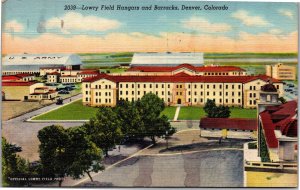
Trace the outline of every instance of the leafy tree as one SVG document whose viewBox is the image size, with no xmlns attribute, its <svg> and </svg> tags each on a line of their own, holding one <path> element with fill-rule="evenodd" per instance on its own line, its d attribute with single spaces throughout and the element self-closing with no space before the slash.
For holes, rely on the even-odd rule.
<svg viewBox="0 0 300 190">
<path fill-rule="evenodd" d="M 22 183 L 9 181 L 8 178 L 11 177 L 24 177 L 28 176 L 29 172 L 29 168 L 28 163 L 27 161 L 16 154 L 17 152 L 21 152 L 22 151 L 21 147 L 16 147 L 18 146 L 8 143 L 7 141 L 3 136 L 2 139 L 2 178 L 3 186 L 11 186 L 22 185 Z"/>
<path fill-rule="evenodd" d="M 153 144 L 157 144 L 156 143 L 155 137 L 160 137 L 166 134 L 167 131 L 169 131 L 171 136 L 175 131 L 175 128 L 171 127 L 167 117 L 165 116 L 160 116 L 162 111 L 163 111 L 165 106 L 163 100 L 160 99 L 157 95 L 150 93 L 148 93 L 142 97 L 140 101 L 137 102 L 137 106 L 141 115 L 142 120 L 144 124 L 144 137 L 148 137 L 152 140 Z"/>
<path fill-rule="evenodd" d="M 103 158 L 101 149 L 96 146 L 90 139 L 85 130 L 85 128 L 80 126 L 81 127 L 68 128 L 68 132 L 70 139 L 70 143 L 67 150 L 67 153 L 72 159 L 71 165 L 69 166 L 68 173 L 71 176 L 75 179 L 80 179 L 84 174 L 85 172 L 89 177 L 92 182 L 93 181 L 92 176 L 91 178 L 90 172 L 97 172 L 105 169 L 101 162 Z"/>
<path fill-rule="evenodd" d="M 228 106 L 222 106 L 224 105 L 216 106 L 216 105 L 214 101 L 209 99 L 208 99 L 204 107 L 204 111 L 207 113 L 207 117 L 212 118 L 226 118 L 230 117 L 230 114 L 231 112 Z"/>
<path fill-rule="evenodd" d="M 108 156 L 108 151 L 121 141 L 123 135 L 120 126 L 120 122 L 116 113 L 109 107 L 100 107 L 95 117 L 91 118 L 90 121 L 86 124 L 84 126 L 86 129 L 87 133 L 91 136 L 91 140 L 100 148 L 104 151 L 106 156 Z"/>
<path fill-rule="evenodd" d="M 41 162 L 43 170 L 43 176 L 55 176 L 63 178 L 67 175 L 68 168 L 71 164 L 71 156 L 67 154 L 66 150 L 70 143 L 70 139 L 68 134 L 66 130 L 61 126 L 56 125 L 52 125 L 41 129 L 38 133 L 38 138 L 41 144 L 39 146 L 39 150 Z M 62 180 L 59 181 L 59 186 L 61 186 Z"/>
<path fill-rule="evenodd" d="M 279 97 L 278 100 L 283 104 L 285 104 L 287 102 L 285 98 L 283 97 Z"/>
<path fill-rule="evenodd" d="M 135 102 L 131 102 L 123 100 L 120 100 L 114 110 L 115 110 L 116 113 L 121 124 L 121 128 L 122 132 L 126 138 L 131 139 L 138 139 L 142 137 L 143 137 L 142 134 L 144 130 L 143 122 L 140 114 Z"/>
</svg>

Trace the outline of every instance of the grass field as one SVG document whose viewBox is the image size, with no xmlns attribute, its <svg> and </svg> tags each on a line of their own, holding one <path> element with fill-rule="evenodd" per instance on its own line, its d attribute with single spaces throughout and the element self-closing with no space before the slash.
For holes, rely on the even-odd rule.
<svg viewBox="0 0 300 190">
<path fill-rule="evenodd" d="M 96 108 L 85 106 L 82 105 L 82 100 L 78 100 L 66 106 L 64 106 L 58 109 L 39 116 L 33 119 L 34 120 L 88 120 L 96 114 L 97 110 L 97 108 Z"/>
<path fill-rule="evenodd" d="M 173 120 L 176 110 L 176 107 L 165 107 L 164 111 L 160 114 L 163 115 L 163 114 L 167 116 L 170 120 Z"/>
<path fill-rule="evenodd" d="M 33 119 L 34 120 L 88 120 L 96 114 L 97 110 L 97 108 L 82 105 L 81 99 L 68 105 L 39 116 Z M 198 120 L 206 115 L 203 109 L 203 107 L 181 107 L 180 112 L 178 118 L 178 120 Z M 230 108 L 231 112 L 231 118 L 256 118 L 256 109 Z M 166 115 L 170 120 L 173 120 L 175 114 L 176 108 L 177 107 L 166 107 L 162 114 Z"/>
<path fill-rule="evenodd" d="M 206 114 L 203 109 L 203 107 L 181 107 L 181 109 L 179 115 L 178 120 L 198 120 L 201 118 L 206 116 Z M 235 108 L 230 108 L 231 114 L 230 118 L 256 118 L 256 109 L 247 109 L 237 108 L 233 107 Z"/>
</svg>

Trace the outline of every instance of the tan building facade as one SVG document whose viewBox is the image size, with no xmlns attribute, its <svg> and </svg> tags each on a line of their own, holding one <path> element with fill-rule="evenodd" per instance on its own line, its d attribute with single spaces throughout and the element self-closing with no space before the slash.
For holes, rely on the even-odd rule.
<svg viewBox="0 0 300 190">
<path fill-rule="evenodd" d="M 154 93 L 165 102 L 166 105 L 178 105 L 176 104 L 195 106 L 204 106 L 208 99 L 211 99 L 215 101 L 217 105 L 234 106 L 248 108 L 255 108 L 259 97 L 257 94 L 261 87 L 268 82 L 269 78 L 265 76 L 213 76 L 193 76 L 183 75 L 161 76 L 114 76 L 102 74 L 96 77 L 83 80 L 82 90 L 83 96 L 83 104 L 93 106 L 99 106 L 104 105 L 111 106 L 115 106 L 118 100 L 124 99 L 130 101 L 136 101 L 140 99 L 147 93 Z M 280 81 L 274 80 L 274 83 L 282 97 L 283 94 L 283 85 Z"/>
<path fill-rule="evenodd" d="M 45 86 L 44 85 L 43 83 L 27 82 L 2 82 L 2 91 L 4 96 L 4 100 L 28 100 L 30 99 L 29 95 L 33 93 L 34 93 L 35 89 L 41 87 Z"/>
<path fill-rule="evenodd" d="M 282 64 L 283 63 L 279 63 L 275 65 L 267 65 L 266 68 L 266 75 L 279 80 L 296 80 L 296 67 L 294 66 L 290 66 Z"/>
</svg>

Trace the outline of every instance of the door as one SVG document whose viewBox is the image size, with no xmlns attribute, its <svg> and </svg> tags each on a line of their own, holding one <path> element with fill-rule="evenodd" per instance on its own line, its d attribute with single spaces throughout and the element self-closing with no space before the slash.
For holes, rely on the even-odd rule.
<svg viewBox="0 0 300 190">
<path fill-rule="evenodd" d="M 181 104 L 181 100 L 180 97 L 177 101 L 177 104 Z"/>
</svg>

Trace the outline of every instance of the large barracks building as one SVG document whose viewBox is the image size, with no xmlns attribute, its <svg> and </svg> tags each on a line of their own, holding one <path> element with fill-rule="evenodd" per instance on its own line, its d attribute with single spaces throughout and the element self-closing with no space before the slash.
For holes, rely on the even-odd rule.
<svg viewBox="0 0 300 190">
<path fill-rule="evenodd" d="M 195 66 L 187 64 L 173 66 L 135 66 L 131 68 L 125 73 L 116 75 L 99 74 L 98 76 L 84 79 L 82 84 L 83 100 L 83 105 L 96 106 L 115 106 L 118 100 L 125 99 L 123 100 L 134 101 L 141 99 L 146 93 L 153 93 L 157 95 L 164 101 L 166 105 L 175 105 L 179 104 L 189 106 L 197 105 L 202 106 L 210 99 L 214 100 L 217 105 L 222 105 L 249 108 L 255 108 L 259 99 L 259 94 L 261 87 L 271 81 L 279 91 L 279 96 L 283 96 L 283 84 L 278 80 L 263 75 L 253 76 L 248 76 L 244 70 L 238 67 L 218 66 Z"/>
</svg>

